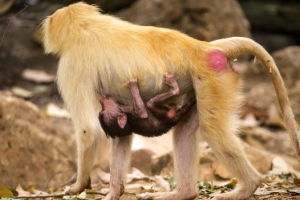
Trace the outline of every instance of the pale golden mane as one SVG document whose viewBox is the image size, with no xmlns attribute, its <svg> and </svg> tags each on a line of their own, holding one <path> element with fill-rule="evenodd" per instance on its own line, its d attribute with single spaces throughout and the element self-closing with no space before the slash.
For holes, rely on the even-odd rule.
<svg viewBox="0 0 300 200">
<path fill-rule="evenodd" d="M 74 68 L 78 65 L 90 66 L 94 70 L 97 65 L 98 72 L 94 71 L 93 74 L 102 73 L 102 83 L 105 89 L 116 79 L 124 83 L 131 77 L 136 76 L 141 80 L 145 80 L 145 76 L 153 76 L 156 81 L 155 89 L 160 89 L 163 82 L 163 74 L 176 71 L 177 76 L 185 76 L 189 67 L 200 69 L 194 62 L 192 66 L 189 61 L 195 59 L 190 57 L 189 49 L 194 49 L 190 47 L 198 44 L 198 41 L 192 39 L 179 32 L 161 28 L 147 27 L 138 26 L 108 15 L 102 15 L 97 7 L 87 5 L 83 3 L 68 6 L 59 10 L 53 15 L 47 18 L 43 24 L 45 30 L 50 30 L 44 36 L 45 51 L 59 54 L 60 55 L 68 55 L 75 58 L 76 61 L 68 67 Z M 76 59 L 82 57 L 85 59 L 77 60 Z M 179 35 L 184 37 L 179 37 L 172 35 Z M 157 59 L 151 59 L 154 55 Z M 147 84 L 141 81 L 141 85 Z M 91 7 L 94 8 L 91 12 Z"/>
</svg>

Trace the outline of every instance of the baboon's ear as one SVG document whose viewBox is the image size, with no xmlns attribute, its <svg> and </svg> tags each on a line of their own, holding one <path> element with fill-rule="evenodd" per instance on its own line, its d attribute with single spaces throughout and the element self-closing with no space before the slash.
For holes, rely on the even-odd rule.
<svg viewBox="0 0 300 200">
<path fill-rule="evenodd" d="M 118 122 L 118 125 L 123 129 L 125 126 L 127 122 L 127 115 L 123 113 L 119 112 L 121 113 L 118 113 L 118 120 L 117 118 Z"/>
</svg>

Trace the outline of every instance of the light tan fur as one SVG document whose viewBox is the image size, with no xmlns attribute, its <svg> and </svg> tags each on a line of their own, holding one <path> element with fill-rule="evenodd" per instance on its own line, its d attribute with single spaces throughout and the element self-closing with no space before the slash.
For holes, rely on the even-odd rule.
<svg viewBox="0 0 300 200">
<path fill-rule="evenodd" d="M 247 159 L 237 136 L 236 137 L 238 111 L 242 101 L 238 76 L 232 69 L 220 72 L 216 72 L 209 67 L 208 54 L 215 51 L 222 51 L 231 58 L 243 52 L 251 53 L 261 59 L 264 65 L 274 73 L 269 74 L 273 81 L 289 133 L 299 153 L 298 137 L 295 123 L 281 77 L 275 64 L 270 55 L 259 45 L 250 39 L 242 38 L 231 38 L 215 41 L 210 43 L 197 40 L 177 31 L 149 26 L 138 26 L 108 15 L 101 14 L 98 8 L 84 3 L 77 3 L 60 9 L 46 19 L 43 24 L 44 34 L 44 44 L 46 53 L 56 53 L 60 58 L 57 75 L 58 86 L 64 100 L 72 116 L 76 131 L 78 150 L 78 170 L 77 181 L 68 193 L 78 193 L 87 187 L 95 148 L 101 129 L 98 121 L 99 97 L 109 94 L 125 105 L 133 105 L 132 97 L 128 88 L 123 85 L 132 77 L 137 77 L 139 81 L 139 87 L 142 98 L 146 101 L 152 97 L 167 90 L 164 85 L 164 74 L 171 73 L 175 75 L 182 95 L 197 95 L 197 105 L 174 129 L 174 155 L 178 186 L 177 190 L 170 193 L 145 194 L 141 199 L 161 199 L 165 200 L 194 199 L 197 195 L 194 179 L 197 165 L 197 137 L 196 130 L 200 127 L 201 134 L 214 150 L 215 154 L 239 181 L 239 185 L 231 192 L 219 195 L 214 199 L 246 199 L 253 194 L 260 182 L 260 176 Z M 104 200 L 118 200 L 123 193 L 124 178 L 130 153 L 131 136 L 112 140 L 111 165 L 111 181 L 110 192 Z"/>
</svg>

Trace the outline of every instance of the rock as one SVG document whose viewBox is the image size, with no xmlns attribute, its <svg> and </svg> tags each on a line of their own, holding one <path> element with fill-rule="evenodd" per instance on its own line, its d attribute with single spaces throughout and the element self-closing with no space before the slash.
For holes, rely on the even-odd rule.
<svg viewBox="0 0 300 200">
<path fill-rule="evenodd" d="M 262 45 L 270 52 L 272 52 L 288 46 L 295 45 L 300 45 L 299 41 L 300 25 L 299 21 L 300 13 L 299 14 L 300 5 L 299 1 L 287 1 L 283 2 L 281 1 L 267 0 L 263 1 L 257 0 L 238 0 L 242 7 L 248 20 L 250 21 L 252 34 L 253 38 Z"/>
<path fill-rule="evenodd" d="M 250 20 L 252 28 L 256 30 L 268 31 L 272 33 L 277 32 L 281 32 L 299 34 L 300 32 L 300 22 L 299 24 L 300 12 L 299 14 L 300 5 L 299 1 L 287 1 L 283 2 L 281 1 L 267 0 L 263 1 L 257 0 L 239 0 L 241 5 L 244 10 L 247 17 Z"/>
<path fill-rule="evenodd" d="M 244 143 L 243 142 L 244 149 L 249 160 L 251 162 L 255 169 L 262 174 L 267 174 L 270 169 L 271 171 L 272 167 L 272 162 L 275 157 L 275 154 L 270 153 L 269 151 L 265 151 L 255 147 L 248 145 L 250 144 Z"/>
<path fill-rule="evenodd" d="M 132 151 L 133 151 L 146 148 L 147 149 L 153 152 L 154 154 L 158 156 L 163 155 L 170 152 L 172 149 L 173 148 L 172 143 L 172 138 L 173 134 L 172 131 L 169 131 L 169 132 L 159 137 L 144 137 L 140 135 L 135 134 L 132 143 Z"/>
<path fill-rule="evenodd" d="M 267 72 L 263 66 L 258 61 L 255 65 L 248 63 L 242 63 L 243 66 L 237 67 L 243 70 L 239 70 L 241 76 L 244 81 L 244 85 L 245 97 L 247 103 L 254 106 L 264 109 L 269 109 L 269 106 L 273 104 L 277 104 L 277 100 L 273 86 Z M 300 107 L 298 106 L 300 103 L 300 82 L 299 78 L 300 72 L 300 63 L 299 59 L 300 53 L 300 46 L 291 46 L 275 52 L 272 55 L 282 76 L 286 86 L 291 103 L 293 111 L 296 117 L 296 119 L 300 119 Z"/>
<path fill-rule="evenodd" d="M 86 2 L 93 4 L 99 5 L 102 10 L 106 12 L 114 12 L 120 10 L 129 6 L 134 2 L 137 0 L 121 0 L 123 1 L 117 0 L 87 0 Z"/>
<path fill-rule="evenodd" d="M 245 142 L 253 147 L 269 152 L 273 154 L 282 155 L 292 158 L 295 158 L 295 152 L 289 138 L 288 133 L 285 132 L 287 131 L 276 131 L 276 132 L 268 130 L 268 129 L 260 127 L 257 127 L 247 128 L 244 127 L 240 129 L 240 133 L 242 138 Z"/>
<path fill-rule="evenodd" d="M 166 167 L 171 163 L 172 165 L 173 161 L 173 157 L 171 153 L 167 153 L 167 154 L 159 156 L 154 156 L 152 157 L 151 166 L 151 174 L 154 175 L 159 175 L 165 167 Z"/>
<path fill-rule="evenodd" d="M 300 165 L 295 156 L 294 151 L 290 144 L 287 133 L 283 132 L 278 132 L 275 134 L 264 128 L 256 127 L 250 128 L 241 128 L 241 136 L 243 140 L 242 144 L 244 148 L 246 154 L 249 160 L 256 169 L 262 174 L 267 174 L 272 168 L 272 164 L 275 158 L 277 158 L 279 154 L 283 160 L 289 165 L 293 167 L 293 169 L 298 170 L 300 169 Z M 197 180 L 206 181 L 218 181 L 226 179 L 234 178 L 230 173 L 219 161 L 215 156 L 212 150 L 205 142 L 200 142 L 200 163 L 198 166 L 198 176 Z M 164 155 L 156 157 L 154 156 L 152 160 L 151 167 L 153 174 L 161 174 L 159 175 L 170 177 L 174 175 L 173 162 L 173 158 L 170 152 Z"/>
<path fill-rule="evenodd" d="M 273 53 L 273 52 L 292 45 L 299 44 L 298 39 L 288 34 L 279 33 L 275 32 L 265 32 L 253 31 L 251 33 L 253 40 L 254 40 L 265 48 L 268 52 Z"/>
<path fill-rule="evenodd" d="M 199 180 L 204 181 L 214 181 L 223 179 L 227 179 L 234 178 L 230 173 L 219 161 L 215 156 L 211 148 L 209 147 L 202 146 L 200 153 L 200 164 L 198 168 L 199 173 L 198 176 Z M 247 156 L 249 160 L 252 164 L 260 173 L 265 174 L 270 170 L 271 170 L 272 162 L 275 155 L 271 154 L 266 151 L 261 150 L 255 147 L 252 147 L 248 145 L 249 144 L 242 142 L 243 146 Z"/>
<path fill-rule="evenodd" d="M 138 169 L 143 173 L 146 175 L 150 175 L 151 173 L 151 167 L 150 162 L 151 164 L 152 157 L 154 154 L 151 150 L 147 149 L 140 149 L 132 152 L 131 161 L 131 167 L 137 168 Z"/>
<path fill-rule="evenodd" d="M 149 25 L 170 28 L 179 30 L 195 38 L 202 40 L 210 41 L 215 39 L 233 36 L 242 36 L 249 37 L 249 24 L 243 13 L 242 9 L 236 1 L 232 0 L 225 0 L 221 1 L 215 0 L 204 0 L 200 1 L 196 0 L 188 0 L 184 1 L 174 0 L 156 0 L 152 1 L 144 0 L 140 0 L 135 2 L 132 6 L 117 13 L 118 16 L 134 23 L 145 25 Z"/>
<path fill-rule="evenodd" d="M 272 55 L 279 69 L 282 76 L 285 81 L 286 88 L 298 90 L 297 91 L 299 96 L 300 92 L 300 88 L 298 86 L 298 88 L 295 86 L 300 84 L 299 76 L 300 74 L 300 62 L 299 58 L 300 54 L 300 46 L 291 46 L 286 48 L 285 48 L 275 52 Z M 290 90 L 290 92 L 292 92 L 293 93 L 294 92 Z"/>
<path fill-rule="evenodd" d="M 23 187 L 31 183 L 35 184 L 37 188 L 43 189 L 47 189 L 51 187 L 56 187 L 68 180 L 76 172 L 76 164 L 74 161 L 76 151 L 74 143 L 74 139 L 50 122 L 48 118 L 41 114 L 40 110 L 32 103 L 14 97 L 7 93 L 0 92 L 0 129 L 1 133 L 0 148 L 0 169 L 1 183 L 11 188 L 15 188 L 20 183 Z"/>
<path fill-rule="evenodd" d="M 300 91 L 300 82 L 299 78 L 300 72 L 300 63 L 299 59 L 300 53 L 300 46 L 291 46 L 278 51 L 277 51 L 272 54 L 277 65 L 281 73 L 288 91 L 289 96 L 292 107 L 297 119 L 300 119 L 300 95 L 299 97 Z"/>
<path fill-rule="evenodd" d="M 0 30 L 7 30 L 0 49 L 0 90 L 7 90 L 13 86 L 17 86 L 29 91 L 32 91 L 37 84 L 21 79 L 22 72 L 26 69 L 30 69 L 44 71 L 48 74 L 54 76 L 56 72 L 58 60 L 53 56 L 44 54 L 42 46 L 36 43 L 32 38 L 32 34 L 41 22 L 40 20 L 44 18 L 46 14 L 41 11 L 37 11 L 33 5 L 33 7 L 29 6 L 25 11 L 21 13 L 10 23 L 9 27 L 6 27 L 9 21 L 15 14 L 10 12 L 0 17 L 0 20 L 4 23 L 0 23 Z M 54 97 L 53 93 L 55 90 L 50 89 L 57 85 L 53 83 L 48 84 L 49 88 L 48 92 Z M 45 98 L 46 94 L 34 97 L 38 100 Z M 42 106 L 46 105 L 43 101 Z M 40 102 L 36 103 L 40 105 Z"/>
</svg>

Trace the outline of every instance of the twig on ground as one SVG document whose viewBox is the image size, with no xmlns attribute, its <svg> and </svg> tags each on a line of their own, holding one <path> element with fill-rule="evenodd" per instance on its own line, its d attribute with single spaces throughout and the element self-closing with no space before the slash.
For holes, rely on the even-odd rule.
<svg viewBox="0 0 300 200">
<path fill-rule="evenodd" d="M 43 195 L 27 196 L 15 196 L 11 198 L 20 199 L 27 199 L 34 198 L 32 199 L 39 198 L 61 198 L 65 196 L 74 196 L 74 195 L 58 194 L 54 194 L 50 195 Z M 106 196 L 106 194 L 99 192 L 86 192 L 86 194 L 88 194 Z"/>
<path fill-rule="evenodd" d="M 12 17 L 5 29 L 2 37 L 0 42 L 0 46 L 1 46 L 5 36 L 8 29 L 8 28 L 13 20 L 22 12 L 26 9 L 27 9 L 28 5 L 26 4 L 25 4 L 23 9 L 17 13 L 17 14 Z"/>
</svg>

